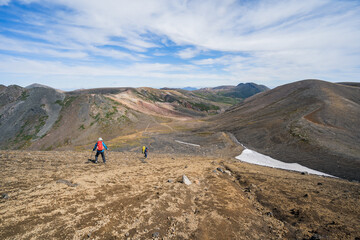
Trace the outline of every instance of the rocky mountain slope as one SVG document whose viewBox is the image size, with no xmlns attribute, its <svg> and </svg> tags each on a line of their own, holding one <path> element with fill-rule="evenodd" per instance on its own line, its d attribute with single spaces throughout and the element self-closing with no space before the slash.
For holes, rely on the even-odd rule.
<svg viewBox="0 0 360 240">
<path fill-rule="evenodd" d="M 253 96 L 230 108 L 229 97 L 212 95 L 202 96 L 185 90 L 140 88 L 121 88 L 80 90 L 66 93 L 38 85 L 27 88 L 0 85 L 0 131 L 2 136 L 0 155 L 0 239 L 347 239 L 358 240 L 360 236 L 360 183 L 346 180 L 263 167 L 238 161 L 234 158 L 244 149 L 238 140 L 248 146 L 283 161 L 295 161 L 303 165 L 351 180 L 358 179 L 359 106 L 360 88 L 314 80 L 308 80 L 285 85 Z M 94 164 L 93 143 L 101 135 L 111 150 L 106 152 L 107 163 Z M 140 150 L 143 145 L 149 146 L 149 157 L 145 160 Z M 184 184 L 182 176 L 187 175 L 192 184 Z M 68 150 L 64 151 L 33 151 L 50 149 Z M 20 147 L 21 151 L 9 150 Z"/>
<path fill-rule="evenodd" d="M 81 90 L 69 92 L 62 92 L 36 83 L 26 88 L 13 85 L 8 87 L 2 85 L 0 89 L 0 133 L 0 149 L 30 149 L 47 150 L 80 146 L 87 144 L 100 136 L 110 139 L 145 129 L 150 124 L 161 124 L 165 122 L 180 121 L 199 118 L 220 113 L 232 105 L 233 98 L 229 97 L 218 98 L 216 94 L 212 93 L 205 96 L 181 89 L 165 89 L 161 90 L 149 88 L 105 88 Z"/>
<path fill-rule="evenodd" d="M 258 94 L 231 108 L 220 116 L 215 116 L 212 120 L 214 124 L 213 130 L 232 132 L 241 143 L 260 152 L 285 162 L 296 162 L 308 167 L 340 177 L 350 179 L 360 180 L 359 170 L 360 166 L 360 119 L 360 88 L 352 86 L 338 84 L 317 80 L 305 80 L 286 85 Z"/>
</svg>

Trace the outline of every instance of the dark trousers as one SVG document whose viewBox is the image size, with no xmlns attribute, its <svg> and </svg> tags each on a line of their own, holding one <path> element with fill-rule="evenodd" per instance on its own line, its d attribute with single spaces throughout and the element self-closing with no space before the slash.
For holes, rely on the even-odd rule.
<svg viewBox="0 0 360 240">
<path fill-rule="evenodd" d="M 96 163 L 99 155 L 100 154 L 101 154 L 104 164 L 106 161 L 104 151 L 97 151 L 96 156 L 95 154 L 95 159 Z"/>
<path fill-rule="evenodd" d="M 144 153 L 144 157 L 147 158 L 147 154 L 148 154 L 146 150 Z"/>
</svg>

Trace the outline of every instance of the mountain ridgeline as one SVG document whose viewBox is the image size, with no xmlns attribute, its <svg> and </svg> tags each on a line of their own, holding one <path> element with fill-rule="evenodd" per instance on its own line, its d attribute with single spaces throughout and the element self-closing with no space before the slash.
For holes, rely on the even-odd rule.
<svg viewBox="0 0 360 240">
<path fill-rule="evenodd" d="M 177 120 L 184 120 L 200 118 L 218 114 L 224 111 L 239 100 L 229 96 L 218 97 L 218 92 L 214 91 L 203 95 L 196 92 L 178 89 L 128 88 L 109 88 L 85 89 L 68 92 L 59 91 L 40 84 L 33 84 L 25 88 L 13 85 L 7 87 L 0 84 L 0 143 L 0 149 L 32 149 L 47 150 L 75 148 L 89 143 L 101 135 L 107 139 L 111 139 L 120 135 L 126 135 L 138 130 L 146 128 L 151 123 L 162 123 Z"/>
<path fill-rule="evenodd" d="M 228 140 L 238 144 L 237 140 L 247 147 L 285 162 L 296 163 L 339 177 L 359 181 L 360 157 L 360 86 L 356 83 L 333 83 L 317 80 L 304 80 L 277 87 L 271 90 L 264 86 L 251 83 L 240 84 L 236 86 L 223 86 L 189 91 L 184 89 L 122 88 L 109 88 L 85 89 L 68 92 L 64 92 L 36 84 L 24 88 L 14 85 L 6 87 L 0 84 L 0 149 L 58 150 L 71 149 L 81 150 L 88 149 L 99 136 L 109 141 L 113 149 L 135 151 L 141 143 L 151 144 L 154 152 L 186 152 L 194 154 L 214 153 L 228 144 Z M 202 148 L 190 149 L 179 145 L 178 140 L 197 143 Z"/>
<path fill-rule="evenodd" d="M 305 166 L 343 178 L 360 180 L 359 170 L 360 166 L 360 88 L 353 84 L 338 84 L 315 80 L 305 80 L 284 85 L 268 91 L 252 96 L 241 103 L 230 108 L 224 113 L 213 118 L 213 131 L 223 131 L 233 133 L 239 141 L 248 147 L 282 161 L 298 163 Z"/>
<path fill-rule="evenodd" d="M 198 90 L 194 90 L 193 93 L 197 94 L 197 95 L 212 99 L 212 100 L 217 101 L 223 101 L 229 103 L 234 104 L 238 103 L 251 96 L 261 92 L 269 90 L 269 88 L 263 85 L 259 85 L 254 83 L 240 83 L 239 85 L 235 86 L 222 86 L 211 88 L 203 88 Z"/>
</svg>

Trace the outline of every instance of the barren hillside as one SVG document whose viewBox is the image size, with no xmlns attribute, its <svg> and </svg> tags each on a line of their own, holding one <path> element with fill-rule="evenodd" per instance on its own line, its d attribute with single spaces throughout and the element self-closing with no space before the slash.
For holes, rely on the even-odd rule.
<svg viewBox="0 0 360 240">
<path fill-rule="evenodd" d="M 212 119 L 214 125 L 213 130 L 219 130 L 233 133 L 239 141 L 249 147 L 280 160 L 287 162 L 296 162 L 314 169 L 340 177 L 350 179 L 360 180 L 359 170 L 360 166 L 360 129 L 360 88 L 351 86 L 337 84 L 316 80 L 305 80 L 281 86 L 276 88 L 256 95 L 247 99 L 242 103 L 233 107 L 221 115 L 217 116 Z"/>
<path fill-rule="evenodd" d="M 230 105 L 225 98 L 215 101 L 218 96 L 201 96 L 184 90 L 143 88 L 91 89 L 65 93 L 36 85 L 28 90 L 17 86 L 0 87 L 0 130 L 7 133 L 1 142 L 0 165 L 2 172 L 0 179 L 0 239 L 356 239 L 360 239 L 360 184 L 343 179 L 323 177 L 247 164 L 234 159 L 244 149 L 238 140 L 246 146 L 287 162 L 296 162 L 323 172 L 352 180 L 359 179 L 359 120 L 360 88 L 314 80 L 285 85 L 256 95 L 222 113 Z M 100 135 L 112 151 L 106 152 L 107 164 L 94 164 L 94 154 L 91 150 Z M 149 158 L 145 160 L 140 152 L 143 145 L 149 147 Z M 192 184 L 183 184 L 183 174 L 188 177 Z M 22 148 L 12 152 L 11 148 Z"/>
<path fill-rule="evenodd" d="M 197 96 L 188 91 L 182 90 L 161 90 L 149 88 L 105 88 L 73 91 L 65 93 L 45 86 L 35 84 L 25 88 L 17 86 L 1 87 L 0 93 L 0 149 L 27 149 L 44 150 L 76 148 L 91 142 L 100 135 L 109 139 L 146 129 L 147 125 L 156 123 L 160 125 L 165 122 L 180 121 L 199 118 L 220 113 L 232 105 L 222 102 L 216 102 L 204 97 Z"/>
<path fill-rule="evenodd" d="M 70 151 L 50 152 L 0 151 L 0 165 L 3 170 L 0 178 L 2 199 L 0 199 L 0 239 L 7 239 L 357 239 L 360 235 L 360 185 L 343 180 L 303 174 L 245 164 L 228 157 L 197 156 L 182 154 L 171 155 L 150 153 L 149 158 L 145 161 L 140 153 L 118 152 L 107 153 L 108 159 L 107 164 L 94 164 L 87 159 L 93 159 L 89 152 L 74 152 Z M 184 174 L 190 179 L 192 185 L 185 185 L 181 181 Z"/>
</svg>

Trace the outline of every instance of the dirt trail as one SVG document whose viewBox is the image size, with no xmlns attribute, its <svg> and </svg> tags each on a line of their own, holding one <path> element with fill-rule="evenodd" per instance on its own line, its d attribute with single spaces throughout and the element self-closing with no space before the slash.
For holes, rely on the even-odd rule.
<svg viewBox="0 0 360 240">
<path fill-rule="evenodd" d="M 2 174 L 0 178 L 2 194 L 7 194 L 8 198 L 0 199 L 0 239 L 184 239 L 308 239 L 313 236 L 321 236 L 321 239 L 354 239 L 360 235 L 360 184 L 337 179 L 326 178 L 255 166 L 239 162 L 232 159 L 183 155 L 151 154 L 145 162 L 141 154 L 111 152 L 107 154 L 108 164 L 94 164 L 88 161 L 89 152 L 7 152 L 1 151 L 0 156 Z M 184 173 L 193 182 L 189 187 L 179 181 Z"/>
</svg>

